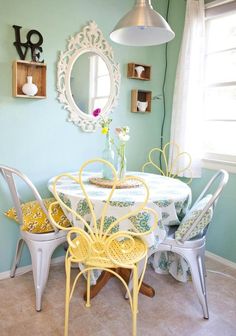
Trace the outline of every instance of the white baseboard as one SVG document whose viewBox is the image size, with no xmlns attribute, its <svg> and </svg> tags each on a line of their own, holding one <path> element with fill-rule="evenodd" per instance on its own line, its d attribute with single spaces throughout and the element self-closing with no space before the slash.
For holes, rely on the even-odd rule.
<svg viewBox="0 0 236 336">
<path fill-rule="evenodd" d="M 28 266 L 24 266 L 17 268 L 15 276 L 18 276 L 28 272 L 32 270 L 32 265 L 26 265 Z M 54 258 L 51 261 L 51 265 L 56 265 L 64 262 L 65 258 L 65 256 L 62 256 Z M 0 273 L 0 280 L 6 279 L 10 278 L 10 270 L 5 272 Z"/>
<path fill-rule="evenodd" d="M 212 253 L 213 252 L 206 251 L 205 255 L 210 258 L 223 264 L 226 266 L 230 267 L 234 269 L 236 269 L 236 263 L 233 262 L 229 260 L 217 255 Z"/>
</svg>

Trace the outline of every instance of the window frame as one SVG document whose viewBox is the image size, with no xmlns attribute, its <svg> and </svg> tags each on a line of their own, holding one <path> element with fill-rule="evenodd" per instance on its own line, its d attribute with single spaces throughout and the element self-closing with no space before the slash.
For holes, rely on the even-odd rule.
<svg viewBox="0 0 236 336">
<path fill-rule="evenodd" d="M 106 96 L 99 96 L 98 93 L 98 82 L 99 78 L 103 77 L 107 77 L 110 78 L 109 70 L 107 68 L 107 74 L 99 75 L 98 73 L 99 63 L 98 65 L 100 55 L 95 54 L 90 57 L 90 72 L 89 77 L 90 83 L 90 87 L 89 98 L 90 96 L 89 103 L 90 111 L 91 111 L 95 108 L 95 104 L 94 103 L 96 100 L 103 99 L 107 98 L 107 102 L 108 102 L 110 94 Z M 104 60 L 102 61 L 106 64 L 104 61 Z"/>
<path fill-rule="evenodd" d="M 218 153 L 208 152 L 204 152 L 203 163 L 204 168 L 213 169 L 219 169 L 224 168 L 230 172 L 236 173 L 236 155 L 227 155 Z M 236 0 L 216 0 L 212 2 L 205 5 L 205 21 L 218 17 L 222 16 L 230 12 L 236 11 Z M 205 88 L 216 87 L 223 87 L 231 85 L 232 86 L 236 86 L 236 80 L 231 82 L 222 82 L 210 84 Z M 228 119 L 222 119 L 216 118 L 218 119 L 212 119 L 207 121 L 229 121 Z M 226 49 L 221 50 L 226 52 Z M 206 57 L 208 55 L 206 52 Z M 213 54 L 212 52 L 208 54 Z M 205 123 L 207 120 L 205 118 Z M 236 50 L 236 48 L 232 49 Z M 232 122 L 236 120 L 232 120 Z"/>
</svg>

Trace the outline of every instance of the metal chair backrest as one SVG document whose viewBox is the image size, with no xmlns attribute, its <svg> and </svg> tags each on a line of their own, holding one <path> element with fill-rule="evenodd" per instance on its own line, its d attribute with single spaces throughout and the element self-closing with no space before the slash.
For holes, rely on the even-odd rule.
<svg viewBox="0 0 236 336">
<path fill-rule="evenodd" d="M 195 228 L 200 222 L 208 210 L 212 207 L 213 211 L 214 212 L 218 199 L 222 192 L 224 187 L 227 183 L 229 178 L 229 174 L 224 170 L 222 169 L 217 172 L 211 179 L 206 186 L 202 192 L 196 200 L 191 209 L 195 209 L 193 208 L 207 195 L 211 192 L 211 188 L 214 188 L 214 192 L 211 195 L 211 197 L 208 202 L 199 215 L 195 220 L 192 225 L 186 232 L 181 241 L 182 242 L 187 241 L 190 236 L 192 232 Z M 205 229 L 202 235 L 206 235 L 207 230 L 209 226 L 209 224 Z"/>
<path fill-rule="evenodd" d="M 169 142 L 164 145 L 163 149 L 157 147 L 150 150 L 148 157 L 148 161 L 142 166 L 142 172 L 148 167 L 154 167 L 161 175 L 173 178 L 180 176 L 183 172 L 189 171 L 189 175 L 192 176 L 191 167 L 192 161 L 190 154 L 186 152 L 181 151 L 178 144 L 171 142 Z M 180 169 L 178 166 L 180 160 L 186 160 L 183 162 L 186 162 L 183 168 Z M 174 156 L 171 164 L 169 164 L 168 159 L 170 153 Z M 155 156 L 158 153 L 160 162 L 159 165 L 156 161 Z M 191 177 L 187 183 L 191 183 L 193 177 Z"/>
<path fill-rule="evenodd" d="M 29 187 L 33 194 L 36 200 L 39 204 L 46 216 L 49 221 L 53 227 L 54 231 L 57 232 L 58 230 L 50 218 L 48 212 L 40 195 L 38 191 L 34 185 L 27 176 L 22 173 L 18 170 L 14 168 L 3 165 L 0 165 L 0 172 L 6 182 L 8 186 L 11 197 L 13 201 L 14 206 L 16 210 L 17 217 L 20 225 L 23 225 L 23 215 L 21 205 L 23 202 L 21 198 L 17 189 L 16 181 L 15 180 L 16 176 L 17 176 Z"/>
</svg>

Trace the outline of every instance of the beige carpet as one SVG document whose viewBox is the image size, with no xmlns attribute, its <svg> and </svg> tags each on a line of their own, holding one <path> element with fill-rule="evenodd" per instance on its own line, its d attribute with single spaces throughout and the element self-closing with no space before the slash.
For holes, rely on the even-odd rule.
<svg viewBox="0 0 236 336">
<path fill-rule="evenodd" d="M 200 305 L 190 282 L 183 284 L 176 281 L 169 275 L 158 275 L 149 267 L 145 276 L 145 281 L 156 289 L 156 296 L 151 299 L 140 294 L 139 299 L 138 330 L 138 336 L 236 336 L 236 280 L 221 275 L 208 272 L 207 280 L 210 315 L 210 320 L 203 320 Z M 33 281 L 31 272 L 13 279 L 0 281 L 0 336 L 32 336 L 36 335 L 53 336 L 62 336 L 64 323 L 64 292 L 65 278 L 63 264 L 51 268 L 49 279 L 43 299 L 43 310 L 39 313 L 34 310 L 34 292 Z M 131 335 L 131 316 L 128 302 L 123 297 L 124 291 L 119 281 L 113 278 L 92 302 L 91 308 L 85 308 L 82 296 L 84 290 L 85 282 L 81 280 L 71 302 L 70 321 L 70 336 L 88 336 L 92 335 L 101 336 L 126 336 Z M 227 273 L 236 278 L 236 271 L 208 259 L 206 268 Z M 73 270 L 74 276 L 77 270 Z"/>
</svg>

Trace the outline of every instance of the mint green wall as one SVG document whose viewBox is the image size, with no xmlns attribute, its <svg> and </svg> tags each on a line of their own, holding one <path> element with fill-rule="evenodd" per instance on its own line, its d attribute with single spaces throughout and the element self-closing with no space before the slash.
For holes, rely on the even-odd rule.
<svg viewBox="0 0 236 336">
<path fill-rule="evenodd" d="M 104 139 L 98 130 L 95 134 L 87 134 L 82 132 L 72 124 L 66 121 L 67 113 L 56 99 L 56 67 L 59 51 L 66 49 L 68 37 L 75 34 L 90 20 L 95 20 L 107 39 L 109 40 L 109 33 L 120 17 L 132 7 L 134 0 L 95 0 L 91 1 L 77 0 L 63 1 L 65 0 L 37 1 L 33 0 L 9 1 L 0 0 L 0 144 L 0 163 L 16 167 L 24 172 L 30 177 L 44 197 L 49 195 L 46 185 L 49 178 L 63 171 L 70 171 L 77 170 L 83 161 L 92 157 L 100 156 L 103 148 Z M 152 112 L 145 114 L 130 113 L 130 90 L 136 88 L 152 90 L 153 95 L 161 95 L 164 72 L 164 46 L 141 48 L 124 47 L 109 41 L 114 50 L 116 61 L 120 63 L 122 77 L 119 103 L 113 114 L 113 128 L 120 125 L 129 125 L 131 129 L 131 138 L 127 147 L 128 169 L 138 170 L 144 161 L 149 148 L 160 145 L 160 131 L 163 114 L 163 100 L 152 101 Z M 35 29 L 41 32 L 44 38 L 44 58 L 48 68 L 47 73 L 47 99 L 43 100 L 13 98 L 11 88 L 12 71 L 11 66 L 13 60 L 19 58 L 13 45 L 14 37 L 13 24 L 22 25 L 22 37 L 31 29 Z M 218 207 L 215 219 L 209 231 L 208 249 L 215 253 L 236 262 L 235 242 L 236 232 L 235 220 L 236 216 L 234 205 L 236 178 L 233 174 Z M 185 0 L 171 0 L 169 21 L 176 34 L 176 38 L 168 44 L 168 66 L 166 84 L 166 122 L 164 130 L 164 143 L 169 139 L 172 100 L 176 67 L 184 20 L 185 6 Z M 16 224 L 9 220 L 0 212 L 0 272 L 9 270 L 19 232 Z M 126 75 L 128 62 L 134 62 L 152 65 L 152 80 L 148 82 L 143 82 L 127 79 Z M 6 210 L 12 204 L 2 184 L 0 184 L 0 211 Z M 194 198 L 211 175 L 212 171 L 204 171 L 203 179 L 192 183 Z M 166 0 L 152 0 L 154 8 L 159 10 L 163 16 L 166 12 Z M 24 250 L 22 265 L 28 264 L 30 260 L 27 250 Z M 31 198 L 22 187 L 26 200 Z M 227 218 L 223 217 L 227 212 Z"/>
<path fill-rule="evenodd" d="M 90 20 L 95 20 L 109 41 L 109 33 L 120 17 L 132 7 L 134 0 L 95 0 L 91 1 L 77 0 L 64 1 L 64 0 L 41 1 L 31 0 L 14 0 L 8 1 L 0 0 L 0 141 L 0 162 L 17 168 L 29 176 L 44 197 L 49 195 L 46 185 L 49 178 L 63 171 L 70 171 L 77 170 L 83 161 L 92 157 L 100 156 L 103 148 L 104 139 L 98 130 L 95 134 L 87 134 L 82 132 L 71 123 L 66 122 L 67 113 L 56 99 L 56 67 L 59 51 L 66 49 L 68 37 L 75 34 Z M 120 63 L 122 77 L 119 103 L 113 114 L 113 128 L 120 125 L 129 125 L 131 129 L 131 138 L 127 147 L 128 168 L 138 170 L 144 161 L 149 149 L 160 144 L 160 126 L 163 113 L 163 100 L 152 102 L 152 112 L 145 114 L 130 113 L 130 90 L 136 88 L 152 90 L 153 95 L 161 94 L 164 66 L 164 46 L 143 48 L 124 47 L 110 42 L 114 50 L 116 61 Z M 47 65 L 47 100 L 13 98 L 11 89 L 12 73 L 11 65 L 12 61 L 19 58 L 13 45 L 14 37 L 13 24 L 22 26 L 22 41 L 29 29 L 39 30 L 44 38 L 43 48 L 45 61 Z M 177 31 L 177 37 L 170 45 L 167 97 L 168 101 L 167 122 L 169 119 L 174 75 L 183 20 L 185 0 L 179 0 L 178 4 L 172 0 L 171 20 L 173 21 L 173 29 Z M 17 225 L 0 213 L 0 272 L 8 270 L 13 257 L 16 241 L 19 234 Z M 152 65 L 152 82 L 143 82 L 127 79 L 126 75 L 128 62 L 138 62 Z M 6 210 L 12 205 L 5 188 L 0 184 L 0 211 Z M 166 10 L 166 0 L 153 1 L 153 5 L 164 15 Z M 30 260 L 27 250 L 24 250 L 22 265 L 28 264 Z M 26 199 L 31 199 L 23 187 L 22 192 Z M 166 129 L 167 135 L 169 130 L 167 125 Z"/>
</svg>

